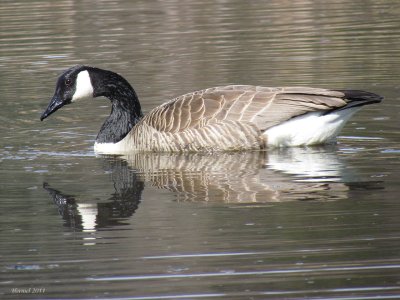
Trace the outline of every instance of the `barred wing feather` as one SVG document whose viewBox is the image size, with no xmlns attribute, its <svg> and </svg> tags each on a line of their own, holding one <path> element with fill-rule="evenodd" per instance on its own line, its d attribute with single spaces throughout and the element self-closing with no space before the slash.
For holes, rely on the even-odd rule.
<svg viewBox="0 0 400 300">
<path fill-rule="evenodd" d="M 313 111 L 330 110 L 345 106 L 347 102 L 343 92 L 324 89 L 300 87 L 291 87 L 273 88 L 243 85 L 232 85 L 228 86 L 211 88 L 183 95 L 168 102 L 154 109 L 142 120 L 143 124 L 150 126 L 159 131 L 164 132 L 176 133 L 191 129 L 199 129 L 211 123 L 231 122 L 250 123 L 254 124 L 261 132 L 269 128 L 292 118 Z"/>
</svg>

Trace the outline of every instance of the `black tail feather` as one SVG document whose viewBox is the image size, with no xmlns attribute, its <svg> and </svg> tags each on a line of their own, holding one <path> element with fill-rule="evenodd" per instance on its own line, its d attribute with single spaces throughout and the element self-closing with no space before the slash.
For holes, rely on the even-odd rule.
<svg viewBox="0 0 400 300">
<path fill-rule="evenodd" d="M 336 90 L 344 93 L 344 97 L 342 97 L 348 101 L 348 103 L 346 106 L 336 109 L 334 111 L 363 106 L 376 103 L 379 103 L 385 98 L 381 96 L 370 92 L 359 90 Z"/>
<path fill-rule="evenodd" d="M 352 101 L 361 102 L 367 104 L 378 103 L 382 101 L 383 97 L 374 93 L 369 92 L 360 90 L 338 90 L 343 93 L 345 94 L 344 98 L 350 100 L 349 102 L 354 102 Z"/>
</svg>

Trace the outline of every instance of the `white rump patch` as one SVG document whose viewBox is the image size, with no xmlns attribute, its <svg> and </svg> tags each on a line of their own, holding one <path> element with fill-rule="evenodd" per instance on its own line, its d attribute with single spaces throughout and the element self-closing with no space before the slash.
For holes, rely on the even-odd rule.
<svg viewBox="0 0 400 300">
<path fill-rule="evenodd" d="M 333 142 L 338 134 L 345 124 L 360 107 L 355 107 L 326 114 L 322 112 L 312 112 L 294 118 L 268 129 L 264 134 L 267 138 L 267 145 L 274 147 L 300 146 L 315 145 Z"/>
<path fill-rule="evenodd" d="M 74 94 L 72 98 L 72 102 L 87 98 L 92 98 L 93 96 L 93 87 L 90 78 L 89 73 L 86 69 L 85 71 L 81 71 L 78 75 L 76 81 L 76 89 Z"/>
</svg>

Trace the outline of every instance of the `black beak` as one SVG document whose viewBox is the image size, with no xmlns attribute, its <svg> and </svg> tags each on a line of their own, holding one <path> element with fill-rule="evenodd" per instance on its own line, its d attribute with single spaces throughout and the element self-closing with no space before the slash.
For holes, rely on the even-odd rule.
<svg viewBox="0 0 400 300">
<path fill-rule="evenodd" d="M 54 95 L 48 106 L 41 116 L 40 119 L 42 121 L 50 115 L 62 107 L 70 102 L 63 101 L 58 95 Z"/>
</svg>

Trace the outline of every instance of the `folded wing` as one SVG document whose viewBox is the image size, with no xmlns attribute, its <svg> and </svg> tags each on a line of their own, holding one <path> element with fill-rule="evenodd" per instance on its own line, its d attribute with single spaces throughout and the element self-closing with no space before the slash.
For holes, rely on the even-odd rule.
<svg viewBox="0 0 400 300">
<path fill-rule="evenodd" d="M 346 99 L 346 91 L 337 91 L 325 89 L 301 87 L 289 87 L 273 88 L 244 85 L 230 85 L 232 86 L 217 87 L 186 94 L 172 100 L 156 108 L 146 115 L 142 121 L 146 124 L 161 132 L 175 133 L 184 131 L 189 128 L 198 129 L 213 123 L 228 122 L 253 123 L 261 132 L 269 128 L 292 118 L 313 111 L 329 111 L 346 107 L 353 99 Z"/>
</svg>

